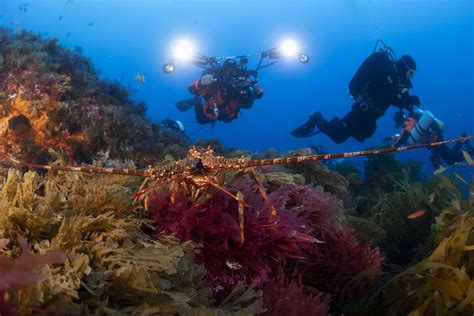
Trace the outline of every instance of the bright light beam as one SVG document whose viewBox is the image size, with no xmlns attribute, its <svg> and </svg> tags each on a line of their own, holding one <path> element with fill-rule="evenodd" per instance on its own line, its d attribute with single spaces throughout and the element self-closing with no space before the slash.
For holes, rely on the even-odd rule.
<svg viewBox="0 0 474 316">
<path fill-rule="evenodd" d="M 195 48 L 192 42 L 188 40 L 184 39 L 175 42 L 172 48 L 172 55 L 174 59 L 179 61 L 186 62 L 191 60 L 195 54 Z"/>
<path fill-rule="evenodd" d="M 299 49 L 299 47 L 295 40 L 290 39 L 286 39 L 282 41 L 279 47 L 279 50 L 283 57 L 293 57 L 297 56 Z"/>
</svg>

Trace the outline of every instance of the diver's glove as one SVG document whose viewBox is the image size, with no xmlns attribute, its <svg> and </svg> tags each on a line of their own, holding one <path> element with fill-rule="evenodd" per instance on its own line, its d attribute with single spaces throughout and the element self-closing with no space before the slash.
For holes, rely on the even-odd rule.
<svg viewBox="0 0 474 316">
<path fill-rule="evenodd" d="M 395 128 L 399 128 L 403 126 L 404 123 L 407 118 L 407 116 L 404 111 L 400 109 L 400 110 L 395 113 L 394 116 Z"/>
<path fill-rule="evenodd" d="M 421 104 L 420 100 L 418 96 L 412 95 L 414 96 L 408 96 L 407 100 L 409 105 L 414 106 L 419 106 Z"/>
<path fill-rule="evenodd" d="M 317 112 L 312 115 L 309 118 L 304 124 L 298 127 L 289 133 L 293 136 L 299 138 L 303 138 L 312 136 L 322 132 L 319 130 L 314 131 L 318 121 L 319 120 L 323 119 L 321 112 Z"/>
<path fill-rule="evenodd" d="M 404 107 L 411 113 L 413 113 L 413 108 L 414 106 L 418 106 L 421 104 L 420 100 L 418 96 L 414 96 L 408 95 L 403 98 Z"/>
</svg>

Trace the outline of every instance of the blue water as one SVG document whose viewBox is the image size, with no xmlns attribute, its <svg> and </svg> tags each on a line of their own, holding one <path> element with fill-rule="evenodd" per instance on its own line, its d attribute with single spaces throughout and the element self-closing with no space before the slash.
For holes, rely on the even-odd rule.
<svg viewBox="0 0 474 316">
<path fill-rule="evenodd" d="M 418 67 L 412 92 L 420 97 L 423 108 L 431 111 L 445 123 L 445 138 L 458 137 L 464 131 L 474 135 L 474 32 L 474 0 L 440 1 L 431 0 L 407 1 L 270 1 L 138 1 L 32 0 L 28 1 L 0 0 L 0 25 L 39 32 L 47 37 L 58 37 L 61 44 L 70 47 L 81 46 L 86 56 L 91 58 L 103 77 L 118 80 L 136 91 L 133 98 L 147 101 L 149 118 L 159 121 L 167 117 L 183 121 L 190 138 L 218 138 L 227 146 L 259 151 L 272 148 L 282 151 L 308 146 L 314 143 L 322 144 L 328 152 L 357 150 L 378 144 L 385 137 L 396 133 L 392 122 L 393 108 L 378 123 L 378 129 L 373 138 L 363 143 L 351 140 L 341 145 L 334 144 L 325 135 L 304 139 L 295 139 L 288 132 L 304 122 L 309 114 L 319 110 L 328 118 L 345 115 L 352 104 L 347 92 L 349 82 L 359 65 L 372 51 L 376 40 L 382 38 L 400 55 L 409 54 L 415 58 Z M 294 36 L 311 59 L 308 64 L 301 64 L 296 61 L 286 61 L 261 71 L 259 81 L 266 94 L 249 110 L 242 110 L 240 118 L 230 123 L 218 123 L 214 129 L 194 123 L 194 112 L 180 113 L 175 108 L 175 101 L 189 97 L 186 85 L 199 77 L 201 70 L 191 65 L 178 65 L 174 74 L 165 75 L 160 68 L 169 58 L 169 47 L 176 38 L 186 37 L 192 39 L 197 45 L 200 52 L 214 57 L 259 52 L 276 46 L 282 37 Z M 426 161 L 427 152 L 423 150 L 403 155 Z M 133 79 L 138 73 L 144 74 L 146 82 L 142 86 Z"/>
</svg>

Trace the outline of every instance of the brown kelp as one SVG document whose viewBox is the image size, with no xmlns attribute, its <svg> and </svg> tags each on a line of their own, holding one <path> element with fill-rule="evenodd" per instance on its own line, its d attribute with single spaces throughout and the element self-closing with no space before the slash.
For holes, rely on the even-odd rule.
<svg viewBox="0 0 474 316">
<path fill-rule="evenodd" d="M 395 160 L 391 163 L 393 169 L 387 169 L 386 179 L 379 180 L 374 177 L 367 178 L 359 185 L 360 191 L 354 201 L 354 206 L 348 214 L 348 220 L 350 224 L 358 233 L 360 240 L 373 240 L 381 249 L 390 264 L 406 265 L 411 261 L 416 252 L 419 245 L 425 243 L 431 232 L 431 226 L 434 222 L 434 218 L 456 197 L 456 191 L 448 178 L 439 176 L 425 180 L 419 176 L 412 163 L 402 163 Z M 426 210 L 426 215 L 415 219 L 406 218 L 411 214 L 420 210 Z M 381 158 L 373 158 L 371 164 L 376 165 Z M 382 159 L 382 161 L 395 159 L 391 157 Z"/>
<path fill-rule="evenodd" d="M 385 285 L 384 295 L 385 299 L 384 304 L 387 315 L 399 315 L 400 313 L 414 315 L 471 315 L 474 311 L 474 231 L 474 218 L 472 214 L 464 213 L 456 223 L 458 227 L 450 236 L 442 240 L 438 246 L 430 256 L 396 276 Z"/>
</svg>

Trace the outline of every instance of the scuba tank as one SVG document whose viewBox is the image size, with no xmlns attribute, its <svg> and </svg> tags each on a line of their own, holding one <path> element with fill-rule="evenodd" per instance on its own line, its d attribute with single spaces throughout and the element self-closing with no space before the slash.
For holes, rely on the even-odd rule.
<svg viewBox="0 0 474 316">
<path fill-rule="evenodd" d="M 434 121 L 435 123 L 435 118 L 431 112 L 429 111 L 424 111 L 418 110 L 422 113 L 420 118 L 419 118 L 417 123 L 411 131 L 406 141 L 407 146 L 408 145 L 413 145 L 417 144 L 420 140 L 421 137 L 427 133 L 431 126 Z"/>
<path fill-rule="evenodd" d="M 425 111 L 418 109 L 408 117 L 404 121 L 402 130 L 400 134 L 396 134 L 392 139 L 394 141 L 393 146 L 398 147 L 404 145 L 414 145 L 424 141 L 423 139 L 427 136 L 440 134 L 444 127 L 444 123 L 438 119 L 429 111 Z"/>
</svg>

